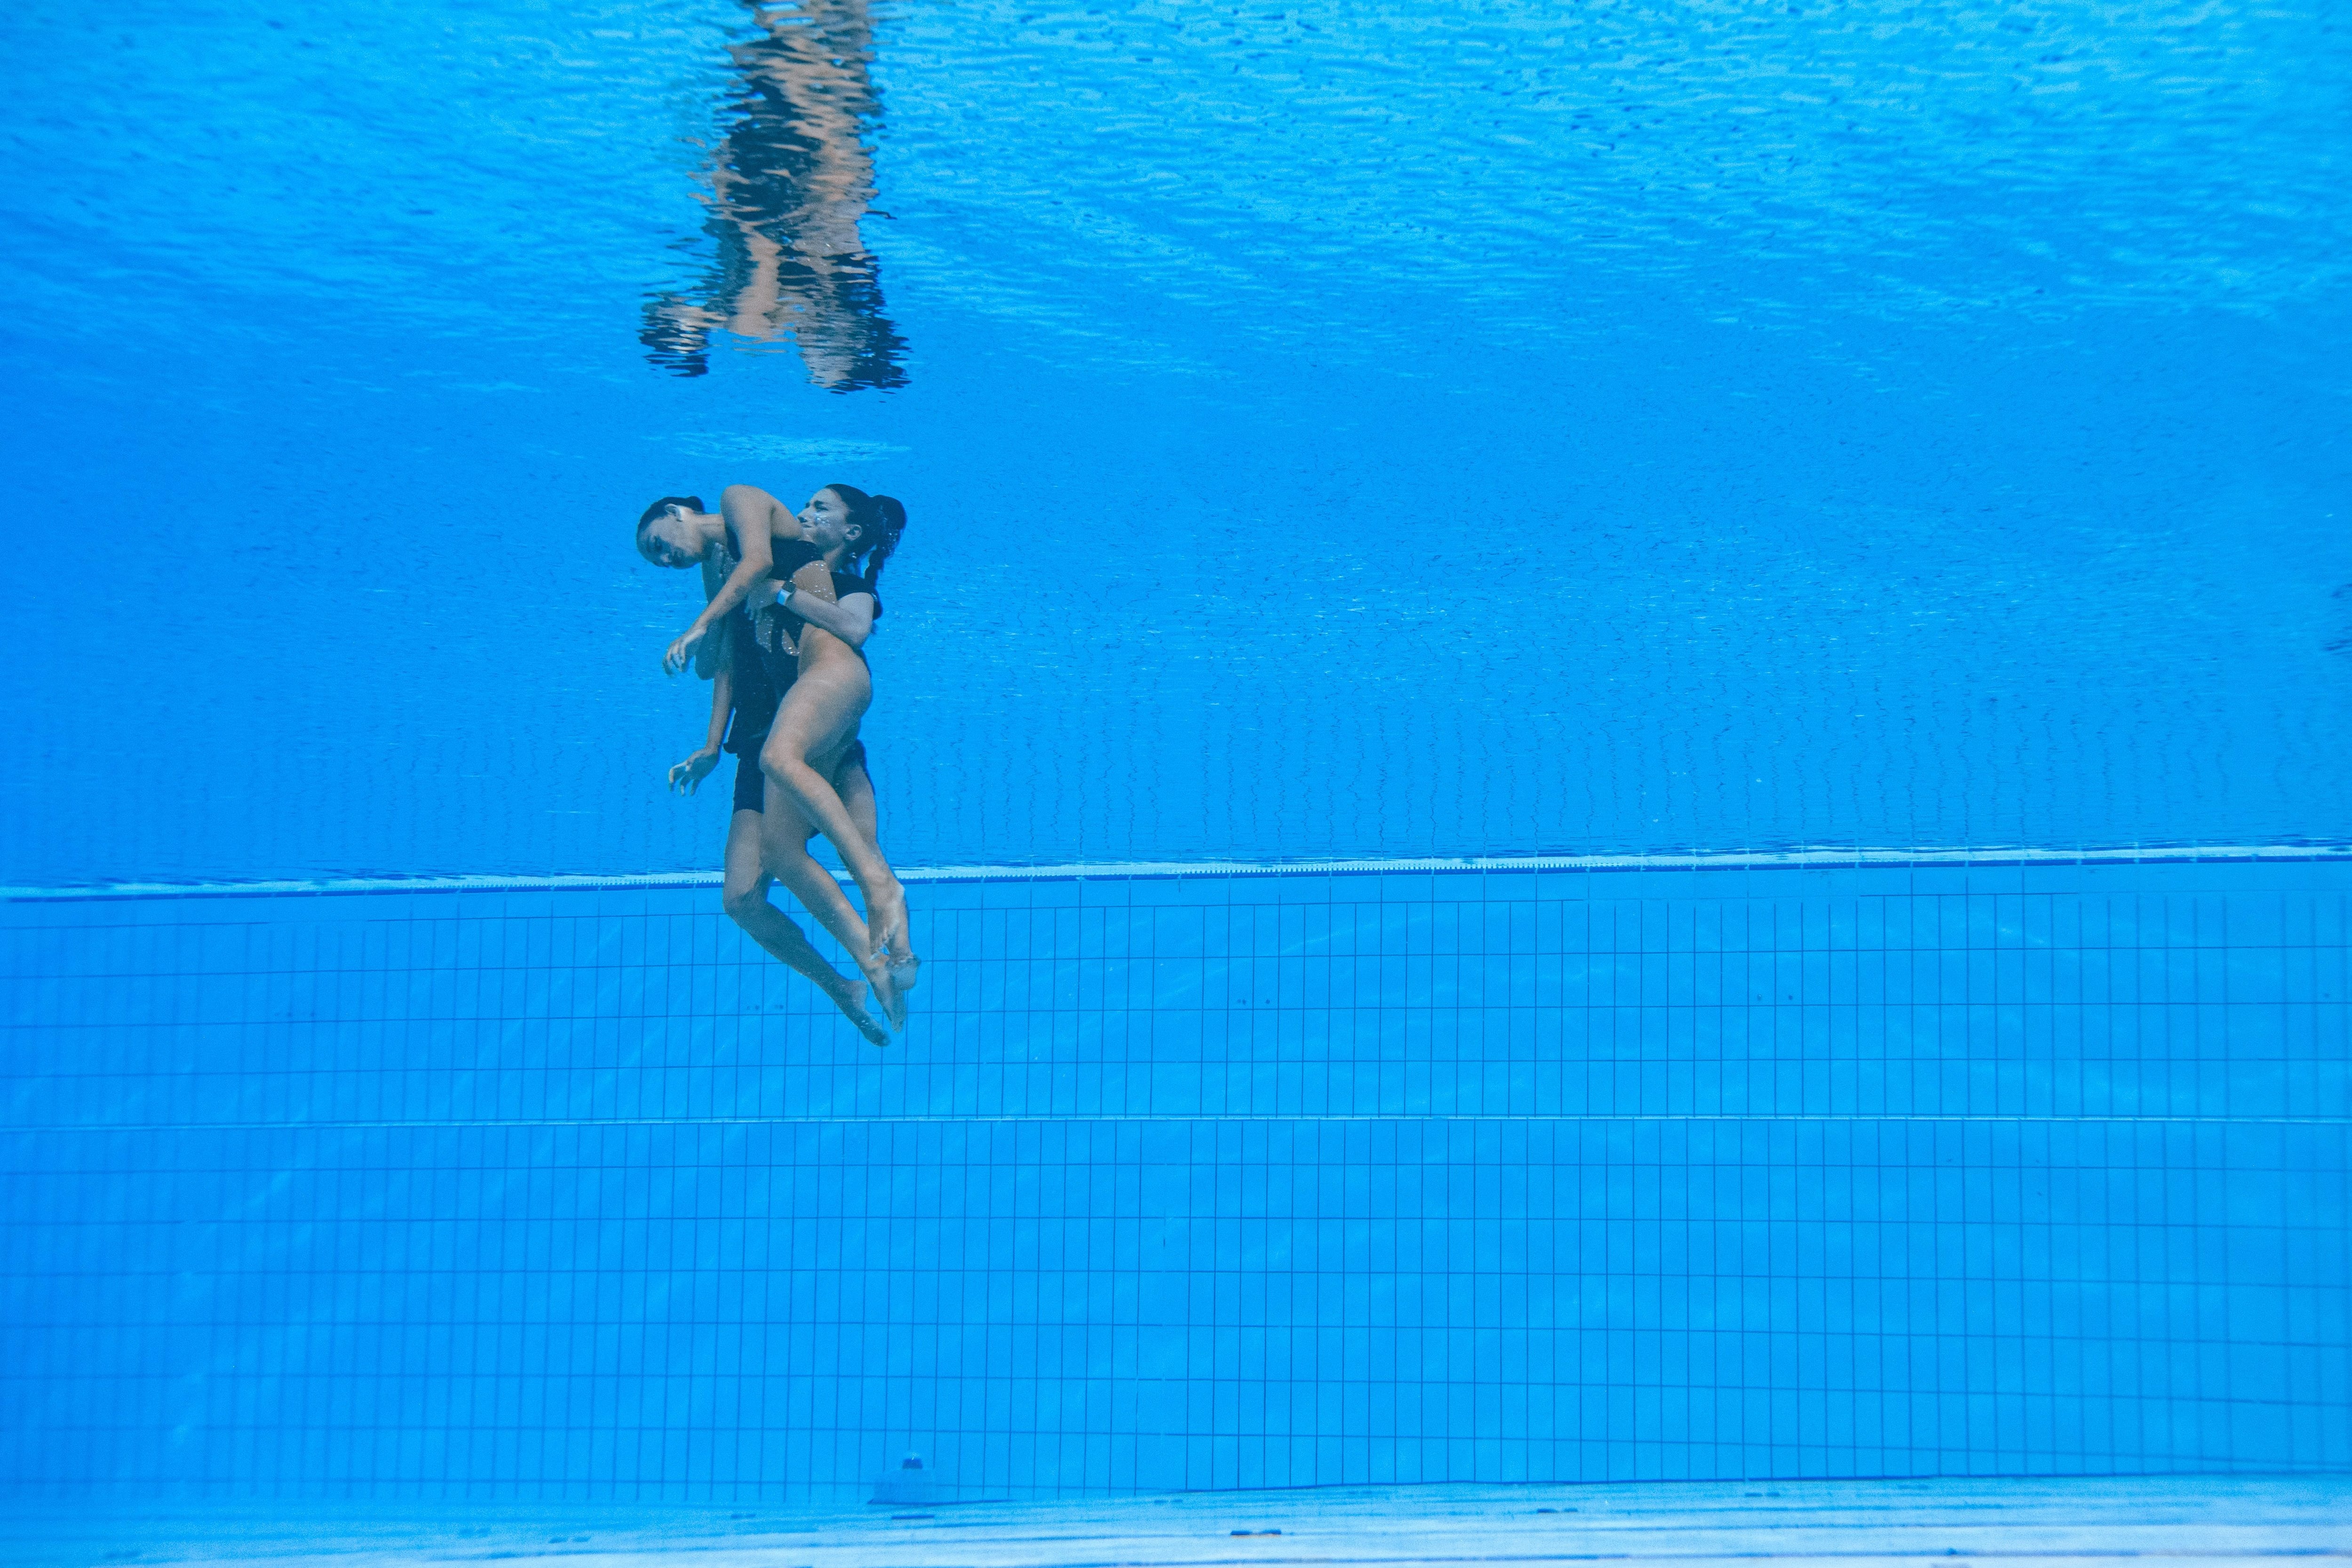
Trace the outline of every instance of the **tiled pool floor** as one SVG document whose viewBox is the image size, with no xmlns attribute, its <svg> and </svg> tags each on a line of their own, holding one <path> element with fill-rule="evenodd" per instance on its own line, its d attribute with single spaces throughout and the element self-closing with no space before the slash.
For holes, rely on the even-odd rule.
<svg viewBox="0 0 2352 1568">
<path fill-rule="evenodd" d="M 0 1558 L 21 1568 L 248 1562 L 339 1568 L 392 1568 L 495 1561 L 510 1568 L 562 1559 L 562 1568 L 1150 1568 L 1155 1565 L 1624 1563 L 1836 1563 L 1843 1568 L 1958 1557 L 2084 1565 L 2151 1558 L 2164 1565 L 2352 1556 L 2352 1477 L 1925 1481 L 1688 1482 L 1584 1486 L 1437 1487 L 1190 1494 L 1121 1500 L 873 1507 L 817 1512 L 743 1505 L 23 1503 L 0 1514 Z"/>
</svg>

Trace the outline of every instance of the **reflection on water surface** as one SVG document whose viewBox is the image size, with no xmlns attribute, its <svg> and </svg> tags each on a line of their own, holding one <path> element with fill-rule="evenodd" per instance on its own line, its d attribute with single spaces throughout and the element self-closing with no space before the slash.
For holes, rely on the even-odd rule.
<svg viewBox="0 0 2352 1568">
<path fill-rule="evenodd" d="M 708 165 L 710 213 L 705 230 L 717 240 L 717 262 L 689 293 L 661 292 L 648 299 L 640 337 L 655 363 L 687 376 L 706 374 L 710 336 L 719 331 L 759 343 L 791 337 L 813 383 L 835 391 L 903 385 L 902 341 L 885 314 L 875 259 L 865 250 L 858 226 L 873 197 L 873 163 L 864 138 L 879 117 L 878 100 L 867 75 L 873 36 L 865 0 L 801 0 L 770 9 L 751 8 L 762 36 L 730 47 L 736 76 L 729 95 L 733 119 Z"/>
</svg>

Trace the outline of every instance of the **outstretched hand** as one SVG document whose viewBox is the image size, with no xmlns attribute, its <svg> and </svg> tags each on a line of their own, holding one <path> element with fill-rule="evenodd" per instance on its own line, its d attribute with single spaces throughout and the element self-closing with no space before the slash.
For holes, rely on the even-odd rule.
<svg viewBox="0 0 2352 1568">
<path fill-rule="evenodd" d="M 667 775 L 670 789 L 675 793 L 690 795 L 696 792 L 700 782 L 713 771 L 720 754 L 717 748 L 705 747 L 670 768 Z"/>
<path fill-rule="evenodd" d="M 666 673 L 675 676 L 692 663 L 696 650 L 708 636 L 708 629 L 698 624 L 670 644 L 665 653 L 663 664 Z"/>
</svg>

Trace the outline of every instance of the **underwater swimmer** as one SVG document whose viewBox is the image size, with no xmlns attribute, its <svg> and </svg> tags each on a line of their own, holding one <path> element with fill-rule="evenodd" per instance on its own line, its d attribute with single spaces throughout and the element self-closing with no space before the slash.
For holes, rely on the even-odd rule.
<svg viewBox="0 0 2352 1568">
<path fill-rule="evenodd" d="M 801 531 L 798 520 L 770 493 L 751 485 L 730 485 L 722 493 L 720 513 L 714 515 L 684 505 L 695 498 L 665 498 L 641 516 L 637 535 L 639 550 L 654 564 L 680 568 L 702 562 L 714 537 L 725 539 L 736 555 L 735 564 L 711 592 L 702 614 L 665 650 L 664 669 L 674 675 L 697 659 L 698 650 L 726 619 L 747 602 L 755 584 L 773 574 L 776 542 L 799 543 Z"/>
<path fill-rule="evenodd" d="M 896 500 L 837 484 L 818 490 L 800 513 L 803 539 L 821 557 L 793 570 L 778 599 L 799 652 L 797 679 L 784 693 L 760 759 L 768 781 L 762 841 L 767 865 L 782 878 L 786 857 L 805 854 L 805 839 L 793 843 L 792 834 L 803 821 L 825 835 L 856 881 L 866 902 L 866 922 L 838 925 L 829 910 L 811 907 L 856 960 L 892 1026 L 905 1027 L 904 994 L 915 982 L 919 965 L 909 946 L 904 890 L 873 840 L 861 837 L 835 782 L 843 761 L 858 743 L 858 726 L 872 700 L 872 679 L 862 649 L 881 610 L 875 584 L 907 524 L 905 510 Z M 852 570 L 863 560 L 863 576 Z"/>
<path fill-rule="evenodd" d="M 795 923 L 768 900 L 771 878 L 762 863 L 761 825 L 765 782 L 757 759 L 780 700 L 769 659 L 762 660 L 762 644 L 772 648 L 781 635 L 782 614 L 772 605 L 743 605 L 722 618 L 698 646 L 696 666 L 714 680 L 710 723 L 704 746 L 668 771 L 672 790 L 691 795 L 726 752 L 737 754 L 732 811 L 725 843 L 722 903 L 728 915 L 769 953 L 816 984 L 871 1044 L 887 1045 L 888 1035 L 864 1007 L 866 986 L 834 969 Z M 639 520 L 636 544 L 647 560 L 667 567 L 701 566 L 707 598 L 714 599 L 740 563 L 738 535 L 723 517 L 704 512 L 698 497 L 670 497 L 656 502 Z M 877 828 L 875 799 L 860 744 L 839 771 L 838 788 L 859 829 L 871 839 Z M 823 889 L 793 889 L 803 901 L 828 894 L 850 913 L 837 883 L 825 875 Z M 788 548 L 787 559 L 813 553 L 796 539 Z M 787 681 L 794 672 L 788 661 L 782 668 Z"/>
</svg>

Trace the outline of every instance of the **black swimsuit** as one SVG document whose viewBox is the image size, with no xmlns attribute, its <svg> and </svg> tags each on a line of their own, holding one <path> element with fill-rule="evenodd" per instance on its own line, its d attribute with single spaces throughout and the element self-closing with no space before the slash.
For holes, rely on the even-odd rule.
<svg viewBox="0 0 2352 1568">
<path fill-rule="evenodd" d="M 762 646 L 763 656 L 768 661 L 768 670 L 780 693 L 797 679 L 799 641 L 809 622 L 778 605 L 774 613 L 779 633 L 776 648 L 772 652 Z M 875 586 L 864 577 L 835 571 L 831 575 L 835 602 L 858 593 L 875 598 L 874 619 L 877 622 L 884 611 Z M 819 558 L 812 546 L 800 546 L 809 552 L 788 563 L 779 560 L 775 575 L 785 582 L 804 564 Z"/>
<path fill-rule="evenodd" d="M 772 603 L 756 605 L 748 601 L 726 617 L 733 706 L 721 748 L 738 757 L 732 806 L 735 811 L 762 811 L 764 803 L 764 778 L 758 758 L 785 690 L 797 676 L 796 659 L 776 667 L 766 655 L 782 638 L 782 612 Z M 741 556 L 737 534 L 729 523 L 719 563 L 722 580 L 732 573 Z M 774 677 L 779 668 L 784 676 L 781 687 Z"/>
<path fill-rule="evenodd" d="M 876 588 L 865 577 L 835 571 L 831 576 L 835 603 L 856 595 L 865 595 L 875 599 L 873 618 L 878 622 L 883 611 Z M 804 618 L 782 607 L 780 602 L 779 613 L 796 647 L 802 632 L 808 624 Z"/>
<path fill-rule="evenodd" d="M 772 601 L 740 606 L 729 616 L 733 707 L 722 748 L 738 756 L 732 810 L 763 812 L 765 779 L 759 757 L 783 697 L 799 674 L 798 640 L 808 622 Z M 784 579 L 821 554 L 806 542 L 776 541 L 772 543 L 776 557 L 770 579 Z M 864 579 L 840 572 L 832 574 L 836 599 L 859 592 L 876 597 L 875 617 L 879 618 L 882 607 L 872 585 Z M 737 535 L 729 524 L 721 575 L 730 574 L 740 558 Z M 765 585 L 754 585 L 754 595 L 767 592 Z"/>
<path fill-rule="evenodd" d="M 733 708 L 722 748 L 737 755 L 738 764 L 733 791 L 733 810 L 762 811 L 764 804 L 764 775 L 760 765 L 760 753 L 781 701 L 755 643 L 750 624 L 739 626 L 732 639 L 730 667 L 733 694 Z"/>
</svg>

